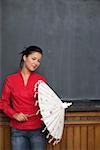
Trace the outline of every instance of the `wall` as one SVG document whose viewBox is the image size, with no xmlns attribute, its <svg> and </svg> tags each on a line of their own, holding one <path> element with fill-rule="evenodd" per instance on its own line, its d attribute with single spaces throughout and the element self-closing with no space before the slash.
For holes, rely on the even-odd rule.
<svg viewBox="0 0 100 150">
<path fill-rule="evenodd" d="M 44 54 L 44 58 L 41 65 L 39 72 L 45 76 L 47 80 L 50 85 L 56 92 L 61 98 L 66 99 L 100 99 L 100 93 L 99 91 L 100 87 L 100 79 L 99 81 L 100 73 L 100 41 L 100 1 L 96 0 L 58 0 L 52 1 L 38 0 L 34 1 L 30 0 L 3 0 L 2 3 L 2 57 L 2 84 L 3 84 L 5 77 L 13 72 L 15 72 L 19 66 L 19 61 L 20 57 L 19 52 L 25 47 L 29 45 L 34 44 L 39 46 L 43 48 Z"/>
</svg>

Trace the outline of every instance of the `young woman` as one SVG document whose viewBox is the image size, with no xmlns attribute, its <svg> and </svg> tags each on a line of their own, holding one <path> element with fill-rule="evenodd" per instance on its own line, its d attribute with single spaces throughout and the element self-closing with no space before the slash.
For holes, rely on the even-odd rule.
<svg viewBox="0 0 100 150">
<path fill-rule="evenodd" d="M 30 46 L 21 52 L 22 56 L 21 61 L 20 63 L 21 67 L 17 73 L 10 75 L 6 78 L 2 93 L 3 108 L 5 113 L 11 118 L 10 124 L 11 128 L 11 132 L 12 138 L 11 137 L 12 143 L 12 150 L 45 150 L 46 143 L 45 142 L 45 138 L 41 131 L 41 125 L 42 123 L 40 114 L 36 115 L 37 112 L 39 108 L 36 104 L 37 97 L 36 99 L 34 96 L 34 92 L 35 94 L 34 88 L 35 84 L 40 80 L 42 80 L 46 82 L 45 78 L 35 72 L 35 71 L 40 65 L 41 60 L 43 55 L 42 50 L 42 49 L 36 46 Z"/>
</svg>

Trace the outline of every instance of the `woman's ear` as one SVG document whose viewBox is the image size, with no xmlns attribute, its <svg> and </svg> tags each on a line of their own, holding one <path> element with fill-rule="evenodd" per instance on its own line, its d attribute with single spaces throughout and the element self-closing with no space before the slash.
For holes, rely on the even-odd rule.
<svg viewBox="0 0 100 150">
<path fill-rule="evenodd" d="M 23 58 L 24 62 L 26 59 L 26 55 L 24 55 Z"/>
</svg>

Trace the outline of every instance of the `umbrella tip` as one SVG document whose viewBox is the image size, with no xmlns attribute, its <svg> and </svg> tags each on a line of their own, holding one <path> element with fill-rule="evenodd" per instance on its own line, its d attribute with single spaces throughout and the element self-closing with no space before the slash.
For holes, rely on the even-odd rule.
<svg viewBox="0 0 100 150">
<path fill-rule="evenodd" d="M 65 107 L 65 109 L 72 105 L 72 102 L 65 102 L 63 103 L 62 104 L 64 109 Z"/>
</svg>

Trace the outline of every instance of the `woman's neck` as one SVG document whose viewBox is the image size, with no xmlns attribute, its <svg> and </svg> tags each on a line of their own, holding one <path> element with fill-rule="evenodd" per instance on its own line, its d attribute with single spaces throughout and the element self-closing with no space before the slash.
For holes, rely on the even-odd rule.
<svg viewBox="0 0 100 150">
<path fill-rule="evenodd" d="M 25 78 L 25 76 L 29 76 L 31 74 L 31 70 L 30 72 L 27 68 L 23 67 L 21 71 L 22 74 Z"/>
<path fill-rule="evenodd" d="M 23 67 L 21 71 L 22 76 L 24 81 L 24 85 L 27 86 L 28 80 L 31 73 L 30 71 Z"/>
</svg>

